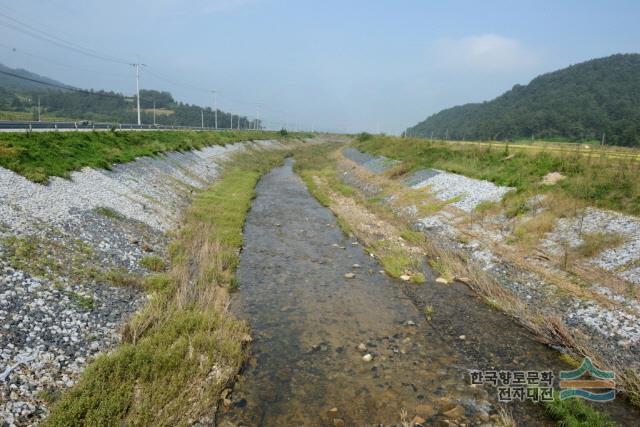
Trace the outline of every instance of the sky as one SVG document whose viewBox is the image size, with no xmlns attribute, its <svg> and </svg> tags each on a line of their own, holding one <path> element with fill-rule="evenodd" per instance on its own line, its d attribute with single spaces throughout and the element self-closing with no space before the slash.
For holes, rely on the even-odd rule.
<svg viewBox="0 0 640 427">
<path fill-rule="evenodd" d="M 212 90 L 217 91 L 219 109 L 259 117 L 269 126 L 344 132 L 370 131 L 396 134 L 446 107 L 492 99 L 517 84 L 525 84 L 538 75 L 593 58 L 640 51 L 640 1 L 583 1 L 565 0 L 508 1 L 350 0 L 36 0 L 0 0 L 0 64 L 22 68 L 78 87 L 113 90 L 130 95 L 135 93 L 135 74 L 129 63 L 139 62 L 147 65 L 141 69 L 141 88 L 170 91 L 181 102 L 212 106 Z"/>
</svg>

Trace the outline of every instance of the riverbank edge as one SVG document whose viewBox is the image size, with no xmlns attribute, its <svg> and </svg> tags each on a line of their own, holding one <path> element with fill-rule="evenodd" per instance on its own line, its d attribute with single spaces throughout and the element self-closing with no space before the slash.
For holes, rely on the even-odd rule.
<svg viewBox="0 0 640 427">
<path fill-rule="evenodd" d="M 251 148 L 238 153 L 225 163 L 220 178 L 211 186 L 196 194 L 167 250 L 170 267 L 167 272 L 150 275 L 146 279 L 146 286 L 153 291 L 146 305 L 122 328 L 122 344 L 112 352 L 102 355 L 88 366 L 78 383 L 64 394 L 53 406 L 51 415 L 43 425 L 68 426 L 97 424 L 174 425 L 194 424 L 207 425 L 213 423 L 220 395 L 240 369 L 246 357 L 251 339 L 247 325 L 232 318 L 226 311 L 229 295 L 238 286 L 234 276 L 242 243 L 242 228 L 254 194 L 254 187 L 263 174 L 283 161 L 293 145 L 281 150 Z"/>
</svg>

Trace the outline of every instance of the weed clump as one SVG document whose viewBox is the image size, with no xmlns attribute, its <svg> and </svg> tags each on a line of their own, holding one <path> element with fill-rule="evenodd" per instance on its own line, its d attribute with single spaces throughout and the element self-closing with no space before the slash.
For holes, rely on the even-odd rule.
<svg viewBox="0 0 640 427">
<path fill-rule="evenodd" d="M 97 214 L 107 218 L 116 219 L 120 220 L 126 218 L 121 214 L 114 209 L 107 207 L 103 207 L 102 206 L 94 208 L 94 212 Z"/>
<path fill-rule="evenodd" d="M 166 267 L 164 260 L 157 256 L 153 255 L 151 256 L 147 256 L 143 257 L 140 261 L 140 265 L 150 271 L 155 272 L 160 272 L 165 271 Z"/>
<path fill-rule="evenodd" d="M 624 241 L 624 238 L 620 235 L 615 233 L 595 232 L 591 232 L 589 233 L 583 233 L 581 237 L 583 241 L 577 248 L 576 250 L 579 255 L 587 258 L 592 257 L 605 250 L 611 248 L 621 245 Z"/>
</svg>

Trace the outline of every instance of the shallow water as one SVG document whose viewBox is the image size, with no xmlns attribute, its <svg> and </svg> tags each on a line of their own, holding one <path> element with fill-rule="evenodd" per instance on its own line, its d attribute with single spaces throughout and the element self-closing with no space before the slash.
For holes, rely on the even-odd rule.
<svg viewBox="0 0 640 427">
<path fill-rule="evenodd" d="M 238 272 L 240 289 L 232 301 L 232 312 L 251 323 L 253 338 L 253 355 L 230 397 L 233 403 L 218 413 L 218 425 L 277 426 L 395 425 L 401 421 L 401 411 L 407 410 L 407 421 L 418 415 L 431 423 L 447 417 L 441 413 L 456 408 L 464 413 L 460 422 L 475 422 L 486 418 L 495 408 L 495 391 L 469 386 L 468 369 L 505 369 L 556 370 L 566 367 L 559 364 L 557 353 L 532 340 L 528 333 L 501 314 L 483 304 L 464 285 L 442 286 L 429 281 L 423 286 L 409 285 L 387 277 L 375 260 L 341 232 L 332 213 L 312 198 L 287 161 L 284 166 L 273 170 L 262 179 L 256 189 L 257 195 L 245 225 L 245 243 Z M 529 403 L 522 403 L 512 408 L 520 425 L 549 425 L 539 407 Z M 424 304 L 431 304 L 435 311 L 431 321 L 426 321 L 421 311 Z M 361 342 L 367 346 L 366 353 L 356 349 Z M 374 357 L 371 361 L 362 360 L 365 353 Z M 355 273 L 355 278 L 345 278 L 345 273 Z"/>
</svg>

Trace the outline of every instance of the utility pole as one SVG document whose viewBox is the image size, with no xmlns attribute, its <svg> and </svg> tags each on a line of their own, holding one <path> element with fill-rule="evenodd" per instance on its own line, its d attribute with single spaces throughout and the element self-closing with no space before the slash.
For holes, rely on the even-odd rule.
<svg viewBox="0 0 640 427">
<path fill-rule="evenodd" d="M 134 64 L 130 64 L 135 68 L 136 76 L 136 90 L 137 96 L 136 94 L 137 102 L 137 124 L 141 126 L 141 119 L 140 100 L 139 79 L 139 71 L 141 66 L 145 66 L 145 64 L 136 63 Z"/>
<path fill-rule="evenodd" d="M 153 102 L 153 125 L 156 126 L 156 104 L 154 99 Z"/>
<path fill-rule="evenodd" d="M 204 129 L 204 112 L 202 108 L 201 109 L 201 128 Z"/>
<path fill-rule="evenodd" d="M 41 120 L 41 111 L 40 96 L 38 96 L 38 122 L 42 121 Z"/>
<path fill-rule="evenodd" d="M 256 104 L 256 118 L 255 129 L 257 130 L 259 126 L 259 116 L 260 104 Z"/>
<path fill-rule="evenodd" d="M 218 128 L 218 117 L 217 110 L 218 112 L 217 105 L 217 91 L 213 90 L 212 93 L 213 93 L 214 109 L 214 126 L 217 131 Z"/>
<path fill-rule="evenodd" d="M 233 115 L 234 114 L 230 113 L 230 129 L 233 130 Z"/>
</svg>

